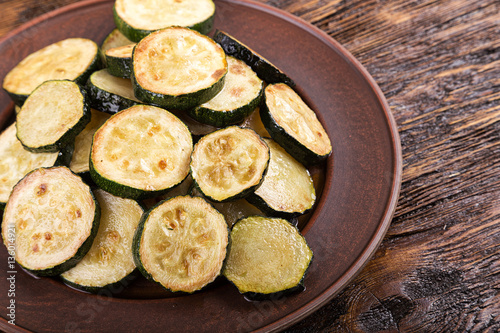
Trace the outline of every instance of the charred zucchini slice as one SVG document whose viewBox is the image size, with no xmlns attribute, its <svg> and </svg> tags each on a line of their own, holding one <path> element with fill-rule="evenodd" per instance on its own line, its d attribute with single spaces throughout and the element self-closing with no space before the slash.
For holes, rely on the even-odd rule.
<svg viewBox="0 0 500 333">
<path fill-rule="evenodd" d="M 264 84 L 262 80 L 258 78 L 254 71 L 242 61 L 232 57 L 227 57 L 228 70 L 222 90 L 213 98 L 207 102 L 189 111 L 190 116 L 200 122 L 219 127 L 235 124 L 244 120 L 247 116 L 253 112 L 260 102 L 263 90 Z"/>
<path fill-rule="evenodd" d="M 125 78 L 130 78 L 132 71 L 132 55 L 135 44 L 128 44 L 130 45 L 121 46 L 109 49 L 105 53 L 104 52 L 107 66 L 107 71 L 114 76 Z"/>
<path fill-rule="evenodd" d="M 303 289 L 303 279 L 312 260 L 313 254 L 305 239 L 299 232 L 297 228 L 293 226 L 286 220 L 278 218 L 269 218 L 258 216 L 251 216 L 240 220 L 234 225 L 230 233 L 231 245 L 223 272 L 224 276 L 235 285 L 242 294 L 252 299 L 262 299 L 279 293 L 283 294 Z"/>
<path fill-rule="evenodd" d="M 332 146 L 328 135 L 316 115 L 294 90 L 285 84 L 275 84 L 266 86 L 264 97 L 265 103 L 262 103 L 260 111 L 262 122 L 273 139 L 277 142 L 291 155 L 300 162 L 306 165 L 310 165 L 318 163 L 327 158 L 332 153 Z"/>
<path fill-rule="evenodd" d="M 110 289 L 123 281 L 128 283 L 128 279 L 134 271 L 136 267 L 134 263 L 132 252 L 132 241 L 143 211 L 139 204 L 135 201 L 114 196 L 98 188 L 94 194 L 101 208 L 101 215 L 99 228 L 91 248 L 85 257 L 75 266 L 61 275 L 65 283 L 75 288 L 94 293 L 106 288 Z"/>
<path fill-rule="evenodd" d="M 308 171 L 305 167 L 291 156 L 279 145 L 274 141 L 270 139 L 264 139 L 270 149 L 270 158 L 269 167 L 263 182 L 256 191 L 248 196 L 247 200 L 266 213 L 271 216 L 278 216 L 286 218 L 290 218 L 307 213 L 313 206 L 315 202 L 316 194 L 313 180 Z"/>
<path fill-rule="evenodd" d="M 90 173 L 93 180 L 99 187 L 117 196 L 135 199 L 142 199 L 163 194 L 171 188 L 183 181 L 189 173 L 190 156 L 193 148 L 192 138 L 187 127 L 179 119 L 169 112 L 157 107 L 145 105 L 136 105 L 113 115 L 105 124 L 98 129 L 94 135 L 91 151 L 90 164 Z"/>
<path fill-rule="evenodd" d="M 146 0 L 116 0 L 114 7 L 114 17 L 115 23 L 118 28 L 126 37 L 135 42 L 139 41 L 155 30 L 175 26 L 190 28 L 206 35 L 212 28 L 214 19 L 215 9 L 215 5 L 212 0 L 185 0 L 181 1 L 171 0 L 164 1 Z"/>
<path fill-rule="evenodd" d="M 74 147 L 74 151 L 69 166 L 72 171 L 77 174 L 83 177 L 83 174 L 89 174 L 89 160 L 92 141 L 93 136 L 95 132 L 110 116 L 109 114 L 92 109 L 91 110 L 91 121 L 85 128 L 75 139 Z"/>
<path fill-rule="evenodd" d="M 83 258 L 90 248 L 99 227 L 100 209 L 89 187 L 77 176 L 66 167 L 53 167 L 49 168 L 39 168 L 27 174 L 14 188 L 6 205 L 3 217 L 2 230 L 3 239 L 6 246 L 15 246 L 15 260 L 23 267 L 32 273 L 39 276 L 51 276 L 58 275 L 74 266 Z"/>
<path fill-rule="evenodd" d="M 72 144 L 75 138 L 85 127 L 90 121 L 91 116 L 89 103 L 86 91 L 73 81 L 65 80 L 53 80 L 44 82 L 37 88 L 36 88 L 23 105 L 20 112 L 16 116 L 17 137 L 26 149 L 33 152 L 55 152 L 60 150 L 67 145 Z"/>
<path fill-rule="evenodd" d="M 269 61 L 247 46 L 232 36 L 220 30 L 216 30 L 213 37 L 214 41 L 220 44 L 226 53 L 227 54 L 243 61 L 252 68 L 259 77 L 267 83 L 271 84 L 274 83 L 286 83 L 287 85 L 294 86 L 295 84 L 292 79 Z"/>
<path fill-rule="evenodd" d="M 202 137 L 195 145 L 191 159 L 191 174 L 196 185 L 203 195 L 211 200 L 220 202 L 237 199 L 246 196 L 260 185 L 267 170 L 269 159 L 269 149 L 266 143 L 253 130 L 234 126 L 230 126 Z"/>
<path fill-rule="evenodd" d="M 135 98 L 131 81 L 128 79 L 121 78 L 111 75 L 106 69 L 102 69 L 93 73 L 90 77 L 87 83 L 87 88 L 89 93 L 90 105 L 97 110 L 113 114 L 140 103 L 140 101 Z"/>
<path fill-rule="evenodd" d="M 224 52 L 221 47 L 210 38 L 190 29 L 177 27 L 173 27 L 160 30 L 150 34 L 139 42 L 136 46 L 133 53 L 133 71 L 132 78 L 135 96 L 140 100 L 147 103 L 174 109 L 189 109 L 210 100 L 222 89 L 228 66 Z"/>
<path fill-rule="evenodd" d="M 228 243 L 228 229 L 223 216 L 219 212 L 203 199 L 198 197 L 182 196 L 169 199 L 160 203 L 144 214 L 134 238 L 133 247 L 134 260 L 139 270 L 149 279 L 157 282 L 170 291 L 194 292 L 201 289 L 215 279 L 220 273 L 226 254 L 226 250 Z"/>
<path fill-rule="evenodd" d="M 17 105 L 22 105 L 28 96 L 36 88 L 45 81 L 52 80 L 72 80 L 79 84 L 85 84 L 90 74 L 101 66 L 101 57 L 99 49 L 96 43 L 88 39 L 82 38 L 69 38 L 50 45 L 31 54 L 25 58 L 5 76 L 3 83 L 3 87 Z"/>
<path fill-rule="evenodd" d="M 29 172 L 40 167 L 50 167 L 59 164 L 60 156 L 60 152 L 50 153 L 32 153 L 24 149 L 24 148 L 16 136 L 16 130 L 15 123 L 11 125 L 0 134 L 0 210 L 4 207 L 15 184 Z"/>
</svg>

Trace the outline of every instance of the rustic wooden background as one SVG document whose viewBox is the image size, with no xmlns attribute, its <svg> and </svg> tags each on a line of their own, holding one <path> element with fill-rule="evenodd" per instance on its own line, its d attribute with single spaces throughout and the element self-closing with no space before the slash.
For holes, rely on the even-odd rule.
<svg viewBox="0 0 500 333">
<path fill-rule="evenodd" d="M 347 48 L 366 68 L 384 92 L 398 125 L 403 150 L 404 168 L 400 199 L 390 228 L 379 250 L 353 282 L 338 296 L 303 321 L 289 328 L 288 332 L 500 332 L 500 1 L 493 0 L 258 0 L 296 15 L 319 27 Z M 0 5 L 0 36 L 17 26 L 48 11 L 76 1 L 72 0 L 1 0 Z"/>
</svg>

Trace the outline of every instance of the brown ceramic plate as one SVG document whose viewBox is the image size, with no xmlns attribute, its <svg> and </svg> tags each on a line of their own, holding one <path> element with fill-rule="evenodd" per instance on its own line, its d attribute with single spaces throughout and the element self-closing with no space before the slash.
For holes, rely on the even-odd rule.
<svg viewBox="0 0 500 333">
<path fill-rule="evenodd" d="M 334 153 L 321 169 L 325 176 L 324 189 L 310 219 L 302 230 L 315 255 L 314 261 L 305 280 L 306 291 L 273 301 L 247 302 L 233 286 L 222 279 L 206 290 L 192 295 L 166 295 L 138 280 L 127 287 L 128 292 L 116 297 L 90 295 L 70 289 L 55 279 L 35 279 L 18 269 L 8 269 L 8 253 L 2 245 L 0 252 L 0 327 L 3 331 L 69 332 L 197 332 L 276 331 L 293 324 L 317 309 L 338 293 L 361 269 L 379 245 L 390 223 L 399 192 L 402 162 L 400 144 L 396 126 L 384 97 L 377 85 L 360 63 L 339 44 L 317 28 L 287 13 L 265 5 L 246 1 L 216 0 L 217 11 L 215 27 L 231 34 L 268 59 L 290 76 L 297 84 L 296 89 L 318 114 L 333 142 Z M 45 15 L 17 29 L 0 40 L 0 79 L 24 57 L 46 45 L 68 37 L 88 37 L 100 43 L 113 27 L 112 10 L 113 0 L 80 2 Z M 13 105 L 3 90 L 0 95 L 0 127 L 4 128 L 12 119 Z M 9 303 L 15 299 L 15 326 L 8 325 Z M 15 287 L 15 296 L 8 295 L 10 287 Z M 7 278 L 12 275 L 16 278 L 12 286 Z"/>
</svg>

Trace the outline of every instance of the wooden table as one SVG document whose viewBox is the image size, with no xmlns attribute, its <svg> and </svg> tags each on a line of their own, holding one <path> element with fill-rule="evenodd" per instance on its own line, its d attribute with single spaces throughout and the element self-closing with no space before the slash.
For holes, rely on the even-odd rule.
<svg viewBox="0 0 500 333">
<path fill-rule="evenodd" d="M 335 298 L 304 320 L 289 328 L 287 332 L 380 332 L 496 332 L 500 329 L 500 3 L 496 0 L 387 0 L 315 1 L 259 0 L 298 16 L 322 29 L 348 49 L 366 68 L 380 86 L 388 101 L 398 126 L 403 152 L 403 178 L 399 202 L 391 226 L 378 251 L 352 283 Z M 0 36 L 31 19 L 75 0 L 5 0 L 0 3 Z"/>
</svg>

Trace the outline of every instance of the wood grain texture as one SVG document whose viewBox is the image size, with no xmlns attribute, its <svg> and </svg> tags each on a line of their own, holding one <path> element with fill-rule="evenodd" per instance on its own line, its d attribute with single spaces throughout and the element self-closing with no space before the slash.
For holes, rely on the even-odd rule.
<svg viewBox="0 0 500 333">
<path fill-rule="evenodd" d="M 398 125 L 403 151 L 404 169 L 400 200 L 387 236 L 371 261 L 343 292 L 306 319 L 285 331 L 294 332 L 500 332 L 500 3 L 495 0 L 335 0 L 258 0 L 298 16 L 322 29 L 349 50 L 367 69 L 384 92 Z M 29 19 L 52 9 L 75 1 L 0 0 L 0 36 Z"/>
</svg>

